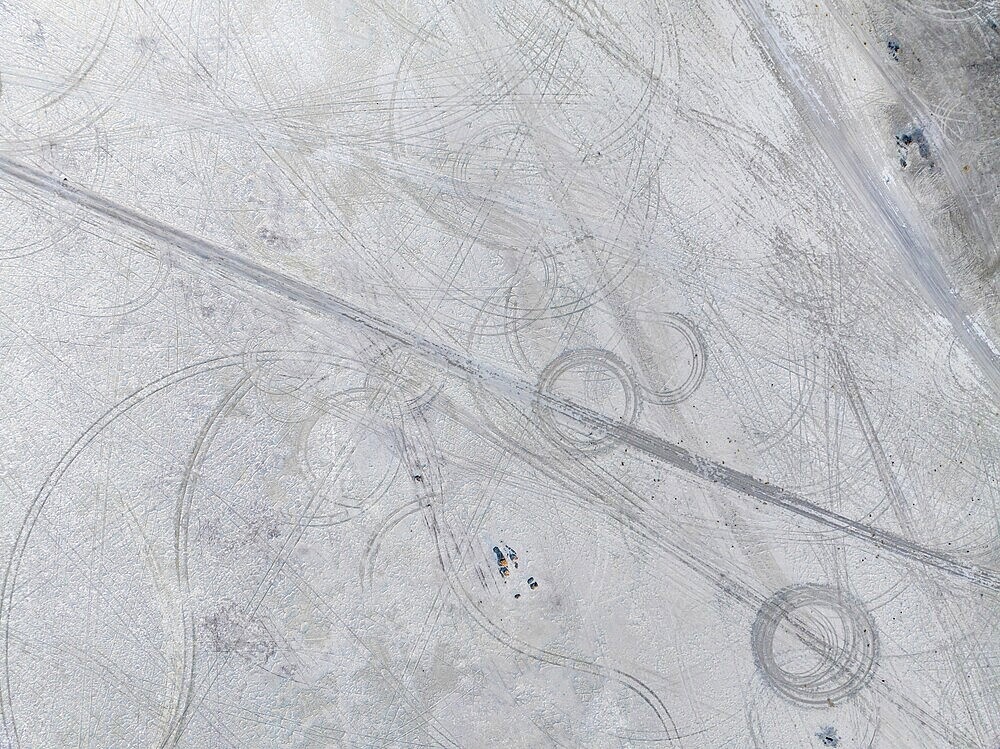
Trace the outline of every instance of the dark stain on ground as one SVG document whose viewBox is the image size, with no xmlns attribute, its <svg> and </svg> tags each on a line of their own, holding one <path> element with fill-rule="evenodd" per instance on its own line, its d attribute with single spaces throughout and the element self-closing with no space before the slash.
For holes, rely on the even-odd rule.
<svg viewBox="0 0 1000 749">
<path fill-rule="evenodd" d="M 277 651 L 277 644 L 260 622 L 243 618 L 233 607 L 223 607 L 215 612 L 203 618 L 201 622 L 202 628 L 208 635 L 207 639 L 213 652 L 224 654 L 234 654 L 246 660 L 267 663 L 274 657 Z"/>
<path fill-rule="evenodd" d="M 925 159 L 929 159 L 931 154 L 930 145 L 926 138 L 922 127 L 914 125 L 905 130 L 901 131 L 896 134 L 896 140 L 901 166 L 905 168 L 908 163 L 908 156 L 910 152 L 911 146 L 916 146 L 920 156 Z"/>
</svg>

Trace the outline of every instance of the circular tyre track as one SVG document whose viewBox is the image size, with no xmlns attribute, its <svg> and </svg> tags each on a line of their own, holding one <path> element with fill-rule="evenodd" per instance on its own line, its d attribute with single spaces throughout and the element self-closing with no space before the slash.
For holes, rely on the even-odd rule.
<svg viewBox="0 0 1000 749">
<path fill-rule="evenodd" d="M 670 351 L 672 361 L 666 363 L 671 372 L 656 376 L 656 371 L 663 368 L 654 363 L 647 373 L 647 383 L 643 385 L 644 400 L 659 405 L 673 405 L 688 399 L 700 386 L 706 371 L 706 346 L 696 327 L 686 318 L 676 313 L 668 313 L 656 322 L 664 344 L 660 349 Z"/>
<path fill-rule="evenodd" d="M 619 401 L 615 414 L 624 424 L 633 424 L 642 405 L 639 391 L 631 372 L 621 359 L 609 351 L 595 348 L 582 348 L 564 352 L 551 361 L 540 374 L 538 385 L 539 392 L 546 396 L 561 396 L 560 385 L 565 386 L 568 375 L 575 373 L 586 397 L 582 399 L 585 403 L 596 403 L 598 411 L 605 411 L 601 407 L 610 399 L 607 387 L 617 385 L 619 392 L 616 397 Z M 599 452 L 610 448 L 615 440 L 612 436 L 578 424 L 569 424 L 556 415 L 540 400 L 536 403 L 535 412 L 540 426 L 554 442 L 575 450 Z"/>
<path fill-rule="evenodd" d="M 845 593 L 826 586 L 808 584 L 784 588 L 767 600 L 760 609 L 751 630 L 752 651 L 758 667 L 770 686 L 785 698 L 800 704 L 825 707 L 850 699 L 868 684 L 876 668 L 878 644 L 873 618 L 860 603 Z"/>
</svg>

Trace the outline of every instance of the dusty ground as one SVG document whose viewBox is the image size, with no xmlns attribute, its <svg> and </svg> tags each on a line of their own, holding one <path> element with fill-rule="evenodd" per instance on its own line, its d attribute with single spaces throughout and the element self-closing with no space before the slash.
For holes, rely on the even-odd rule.
<svg viewBox="0 0 1000 749">
<path fill-rule="evenodd" d="M 998 476 L 1000 441 L 1000 220 L 1000 8 L 979 0 L 656 0 L 361 1 L 1 0 L 0 53 L 0 703 L 0 747 L 608 747 L 918 749 L 1000 747 Z"/>
</svg>

